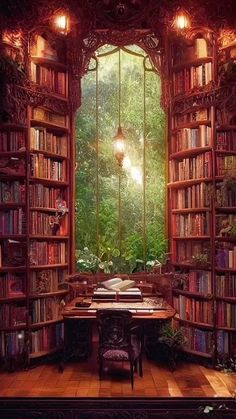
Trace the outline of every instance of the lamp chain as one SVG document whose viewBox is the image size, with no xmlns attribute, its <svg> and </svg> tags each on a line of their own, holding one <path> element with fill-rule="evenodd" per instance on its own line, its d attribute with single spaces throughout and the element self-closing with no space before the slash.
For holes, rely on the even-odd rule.
<svg viewBox="0 0 236 419">
<path fill-rule="evenodd" d="M 119 68 L 118 66 L 119 70 L 118 75 L 119 80 L 118 81 L 119 85 L 118 94 L 118 119 L 119 117 L 118 123 L 119 121 L 118 125 L 120 128 L 121 120 L 121 51 L 119 48 Z"/>
</svg>

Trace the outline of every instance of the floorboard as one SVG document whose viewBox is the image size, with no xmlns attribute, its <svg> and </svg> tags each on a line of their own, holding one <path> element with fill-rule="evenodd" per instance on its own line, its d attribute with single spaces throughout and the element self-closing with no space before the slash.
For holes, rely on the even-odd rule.
<svg viewBox="0 0 236 419">
<path fill-rule="evenodd" d="M 96 353 L 94 353 L 89 361 L 67 362 L 63 373 L 58 373 L 58 365 L 55 363 L 40 365 L 26 371 L 21 371 L 12 373 L 4 372 L 0 373 L 0 397 L 95 397 L 99 398 L 110 397 L 114 398 L 121 397 L 235 397 L 236 393 L 236 374 L 229 374 L 201 366 L 195 363 L 183 362 L 179 362 L 175 371 L 171 372 L 168 367 L 155 361 L 144 359 L 143 366 L 143 379 L 135 374 L 134 388 L 132 391 L 129 378 L 129 369 L 128 365 L 119 363 L 109 364 L 103 379 L 99 382 Z"/>
</svg>

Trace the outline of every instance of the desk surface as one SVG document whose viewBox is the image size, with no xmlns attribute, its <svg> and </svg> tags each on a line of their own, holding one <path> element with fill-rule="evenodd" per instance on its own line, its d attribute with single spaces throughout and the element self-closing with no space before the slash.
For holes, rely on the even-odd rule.
<svg viewBox="0 0 236 419">
<path fill-rule="evenodd" d="M 155 297 L 151 298 L 144 298 L 143 302 L 121 302 L 91 302 L 90 307 L 76 307 L 76 303 L 81 303 L 81 297 L 79 297 L 74 299 L 64 307 L 62 314 L 64 318 L 68 318 L 95 319 L 96 317 L 97 310 L 102 309 L 125 309 L 130 310 L 134 318 L 146 319 L 155 320 L 155 319 L 162 320 L 166 320 L 172 318 L 176 313 L 175 309 L 166 303 Z"/>
</svg>

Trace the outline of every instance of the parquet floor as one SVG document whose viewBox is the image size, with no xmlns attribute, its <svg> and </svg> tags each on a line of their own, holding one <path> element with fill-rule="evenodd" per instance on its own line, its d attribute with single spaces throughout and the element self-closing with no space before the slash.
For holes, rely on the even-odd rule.
<svg viewBox="0 0 236 419">
<path fill-rule="evenodd" d="M 70 362 L 66 365 L 63 374 L 59 373 L 57 364 L 47 364 L 41 365 L 27 371 L 0 374 L 0 397 L 119 397 L 230 397 L 235 396 L 236 392 L 236 374 L 228 374 L 203 367 L 196 364 L 179 362 L 175 371 L 171 372 L 163 365 L 159 364 L 155 361 L 151 361 L 144 359 L 144 376 L 141 378 L 135 374 L 134 391 L 131 388 L 128 371 L 128 365 L 123 365 L 119 363 L 110 366 L 102 381 L 99 381 L 96 357 L 95 353 L 89 361 Z"/>
</svg>

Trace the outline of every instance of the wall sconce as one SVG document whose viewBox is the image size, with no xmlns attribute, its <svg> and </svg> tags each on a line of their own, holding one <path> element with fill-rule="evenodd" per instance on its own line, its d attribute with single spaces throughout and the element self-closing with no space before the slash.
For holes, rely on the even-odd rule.
<svg viewBox="0 0 236 419">
<path fill-rule="evenodd" d="M 69 16 L 62 12 L 61 14 L 56 14 L 58 15 L 54 16 L 53 23 L 54 28 L 59 32 L 64 35 L 68 35 L 67 34 L 69 31 Z"/>
<path fill-rule="evenodd" d="M 188 29 L 190 26 L 190 19 L 189 15 L 186 11 L 182 10 L 179 10 L 176 14 L 176 15 L 174 19 L 173 25 L 177 30 L 182 31 Z"/>
</svg>

